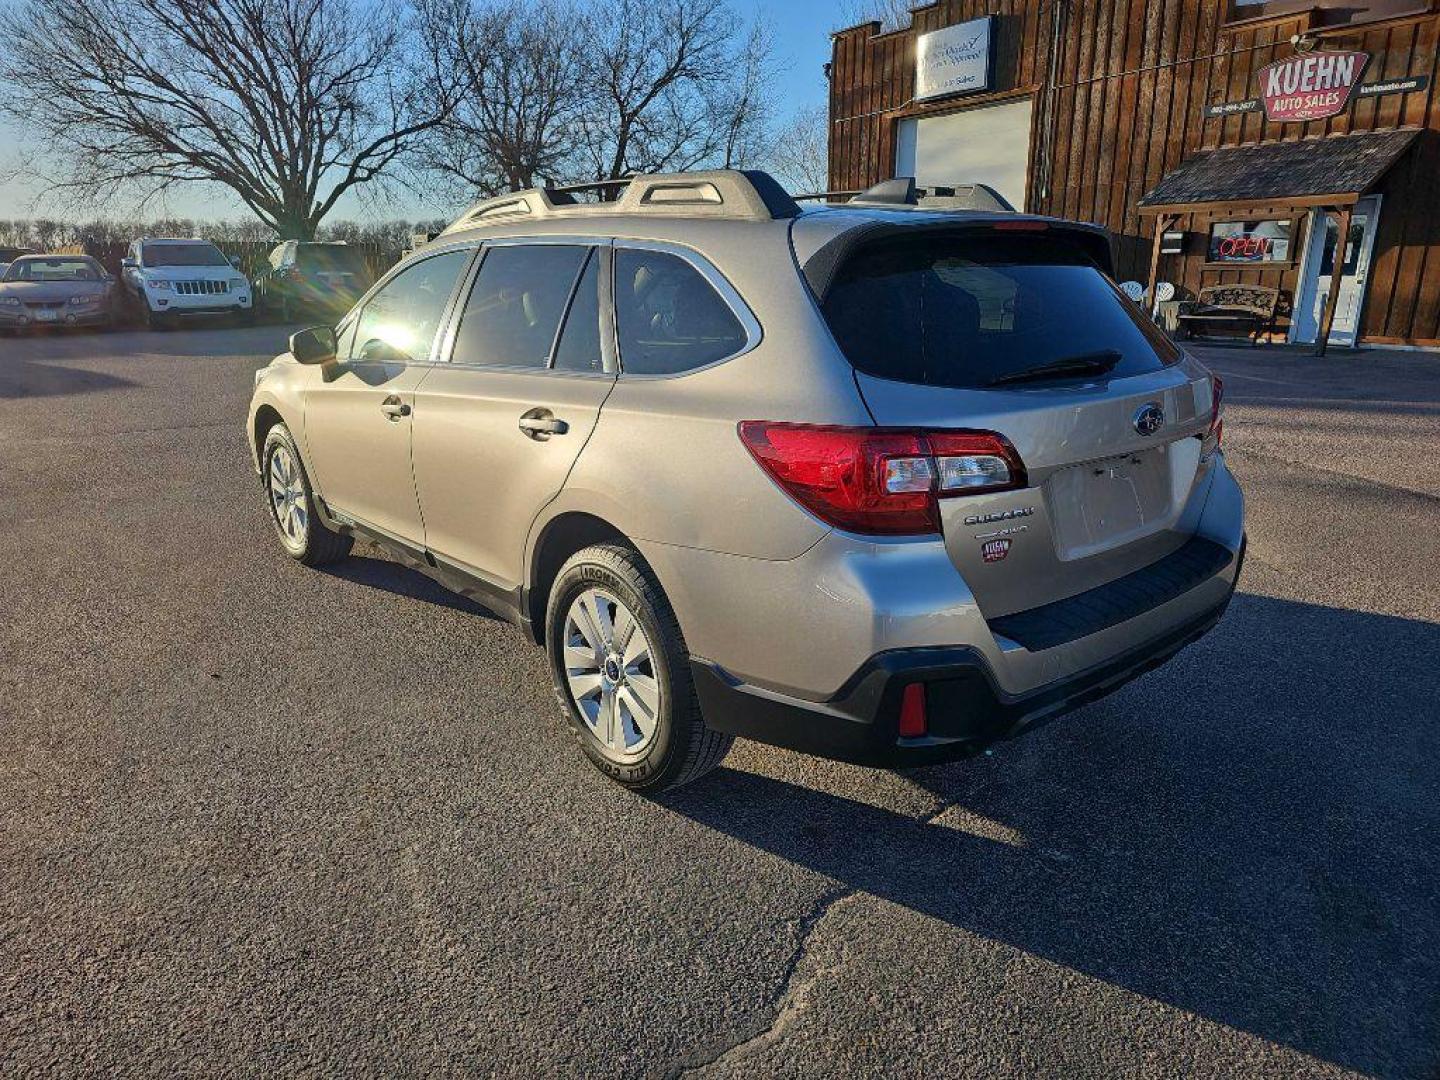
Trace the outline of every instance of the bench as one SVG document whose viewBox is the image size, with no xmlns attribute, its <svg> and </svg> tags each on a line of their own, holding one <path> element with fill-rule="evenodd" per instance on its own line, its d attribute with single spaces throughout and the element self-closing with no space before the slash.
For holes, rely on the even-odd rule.
<svg viewBox="0 0 1440 1080">
<path fill-rule="evenodd" d="M 1282 310 L 1281 291 L 1264 285 L 1209 285 L 1201 289 L 1198 300 L 1184 303 L 1177 317 L 1181 330 L 1187 339 L 1198 333 L 1206 333 L 1216 330 L 1241 330 L 1255 345 L 1264 334 L 1273 330 L 1276 317 Z"/>
</svg>

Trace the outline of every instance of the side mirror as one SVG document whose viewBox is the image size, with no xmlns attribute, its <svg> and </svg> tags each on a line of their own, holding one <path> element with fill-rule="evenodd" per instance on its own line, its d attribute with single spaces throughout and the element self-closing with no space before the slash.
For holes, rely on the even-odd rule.
<svg viewBox="0 0 1440 1080">
<path fill-rule="evenodd" d="M 234 268 L 239 269 L 241 265 L 241 258 L 237 255 L 231 255 L 229 258 L 230 265 Z"/>
<path fill-rule="evenodd" d="M 121 259 L 120 265 L 122 269 L 135 269 L 137 266 L 137 262 L 132 258 L 126 257 Z"/>
<path fill-rule="evenodd" d="M 337 341 L 334 329 L 327 326 L 315 326 L 297 332 L 289 338 L 289 348 L 296 361 L 302 364 L 321 364 L 333 361 L 336 357 Z"/>
</svg>

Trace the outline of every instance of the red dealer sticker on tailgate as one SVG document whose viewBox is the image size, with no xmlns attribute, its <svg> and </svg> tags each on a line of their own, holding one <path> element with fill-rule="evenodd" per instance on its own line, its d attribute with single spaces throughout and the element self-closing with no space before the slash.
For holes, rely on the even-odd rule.
<svg viewBox="0 0 1440 1080">
<path fill-rule="evenodd" d="M 991 563 L 1003 560 L 1007 555 L 1012 543 L 1011 539 L 997 539 L 985 542 L 982 547 L 982 558 L 985 563 Z"/>
</svg>

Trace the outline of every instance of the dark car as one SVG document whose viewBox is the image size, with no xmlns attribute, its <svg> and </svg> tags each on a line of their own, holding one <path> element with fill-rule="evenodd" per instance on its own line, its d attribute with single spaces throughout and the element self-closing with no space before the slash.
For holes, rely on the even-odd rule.
<svg viewBox="0 0 1440 1080">
<path fill-rule="evenodd" d="M 112 326 L 114 319 L 114 279 L 95 258 L 82 255 L 24 255 L 10 263 L 0 278 L 0 329 L 23 331 L 35 327 Z"/>
<path fill-rule="evenodd" d="M 331 243 L 288 241 L 276 247 L 269 256 L 268 265 L 254 281 L 257 303 L 274 317 L 290 322 L 302 316 L 321 315 L 338 316 L 349 310 L 372 283 L 373 279 L 362 249 L 341 242 Z"/>
</svg>

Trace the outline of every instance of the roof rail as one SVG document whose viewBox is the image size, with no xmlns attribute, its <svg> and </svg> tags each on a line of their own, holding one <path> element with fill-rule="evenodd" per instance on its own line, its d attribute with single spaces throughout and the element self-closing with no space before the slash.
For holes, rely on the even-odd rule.
<svg viewBox="0 0 1440 1080">
<path fill-rule="evenodd" d="M 793 199 L 798 202 L 809 201 L 818 201 L 836 199 L 841 199 L 848 201 L 862 193 L 858 190 L 831 190 L 829 191 L 821 191 L 801 193 L 792 195 Z"/>
<path fill-rule="evenodd" d="M 851 200 L 852 204 L 873 206 L 906 205 L 913 206 L 918 205 L 918 191 L 914 177 L 895 177 L 880 182 L 867 189 Z"/>
<path fill-rule="evenodd" d="M 995 189 L 985 184 L 917 187 L 913 177 L 897 177 L 879 183 L 849 199 L 850 204 L 860 206 L 909 206 L 921 209 L 945 209 L 1014 212 L 1015 208 Z"/>
<path fill-rule="evenodd" d="M 447 234 L 487 224 L 528 218 L 534 220 L 583 215 L 641 214 L 648 216 L 708 217 L 738 220 L 771 220 L 793 217 L 799 213 L 799 206 L 767 172 L 747 170 L 715 170 L 707 171 L 639 175 L 623 179 L 512 192 L 478 202 L 443 231 Z M 573 193 L 592 190 L 620 192 L 616 200 L 582 204 L 573 198 Z"/>
</svg>

